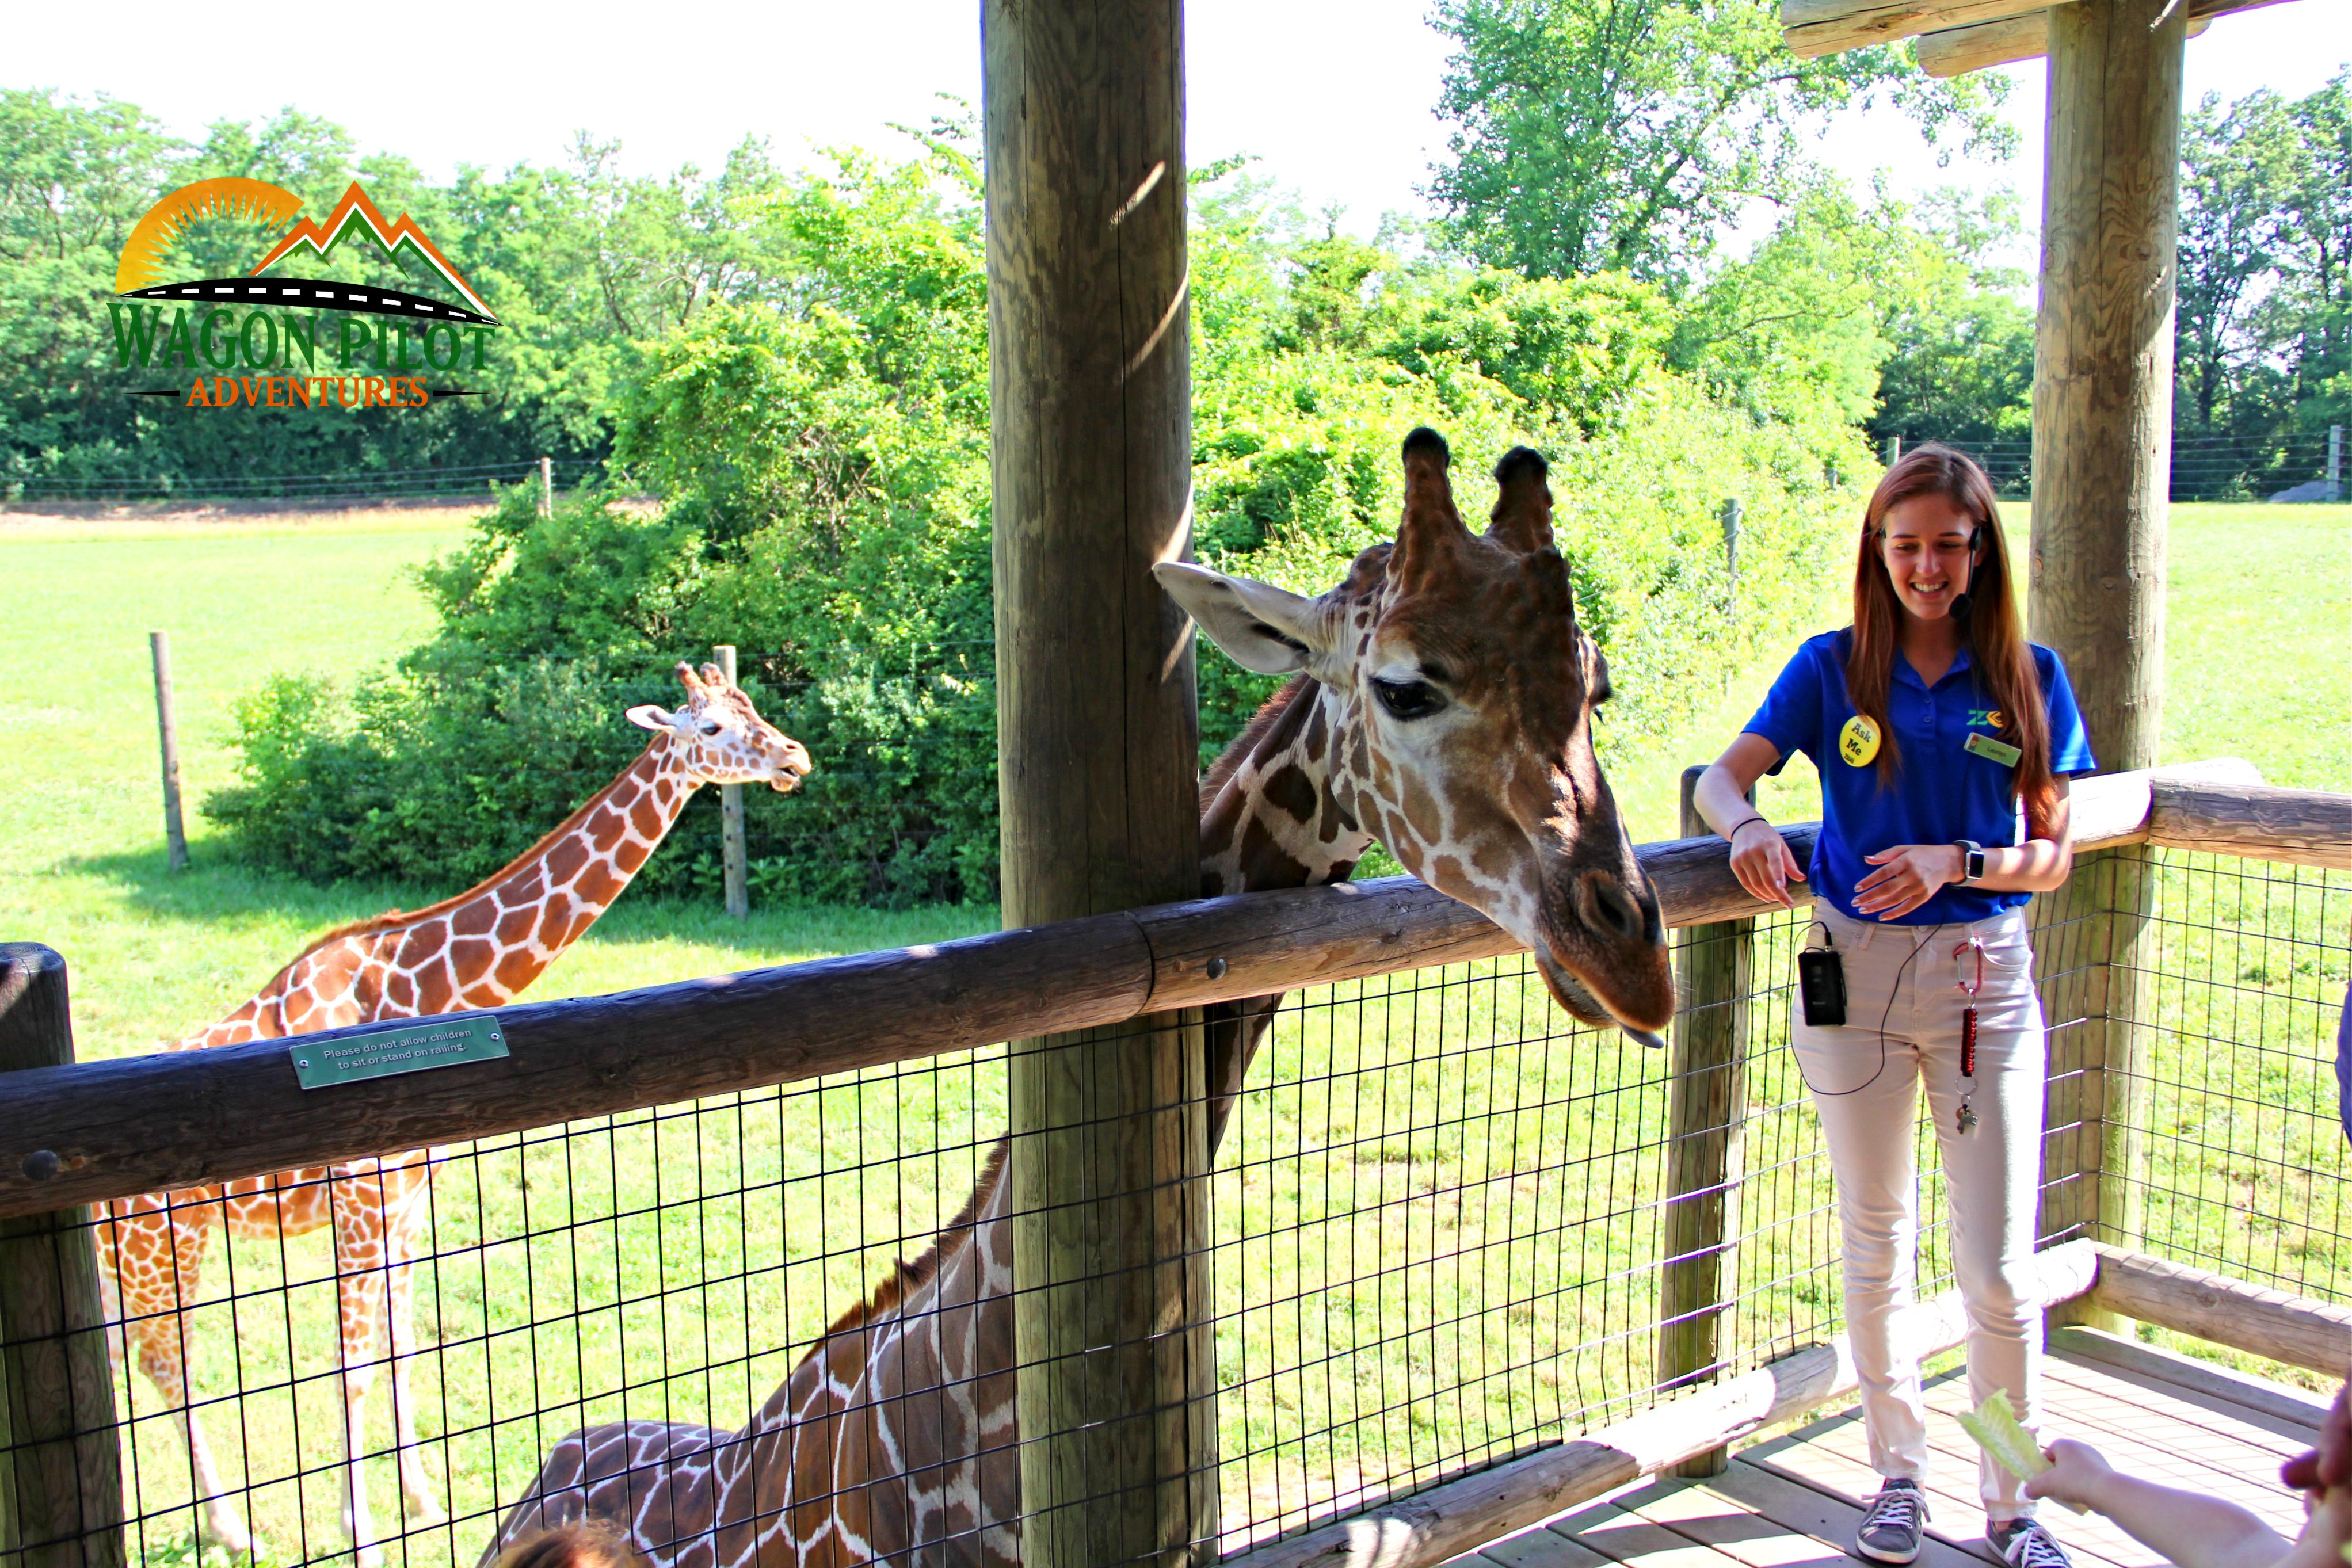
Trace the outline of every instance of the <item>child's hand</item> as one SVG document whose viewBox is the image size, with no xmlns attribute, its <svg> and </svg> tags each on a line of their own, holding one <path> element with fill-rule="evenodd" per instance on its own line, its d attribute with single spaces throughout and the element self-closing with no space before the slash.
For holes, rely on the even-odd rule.
<svg viewBox="0 0 2352 1568">
<path fill-rule="evenodd" d="M 2096 1448 L 2076 1440 L 2057 1438 L 2043 1452 L 2053 1467 L 2028 1479 L 2023 1489 L 2027 1496 L 2071 1504 L 2079 1509 L 2093 1507 L 2093 1495 L 2115 1471 Z"/>
</svg>

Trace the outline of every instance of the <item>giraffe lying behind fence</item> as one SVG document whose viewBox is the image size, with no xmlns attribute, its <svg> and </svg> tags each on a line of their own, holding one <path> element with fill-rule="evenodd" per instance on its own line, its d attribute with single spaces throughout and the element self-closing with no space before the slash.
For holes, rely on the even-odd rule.
<svg viewBox="0 0 2352 1568">
<path fill-rule="evenodd" d="M 1674 1009 L 1662 921 L 1591 747 L 1591 709 L 1610 694 L 1600 651 L 1576 623 L 1567 569 L 1552 540 L 1545 462 L 1516 448 L 1496 467 L 1500 494 L 1486 535 L 1470 534 L 1454 507 L 1444 440 L 1422 428 L 1405 442 L 1406 502 L 1397 540 L 1360 554 L 1342 584 L 1316 600 L 1179 563 L 1157 568 L 1160 581 L 1229 655 L 1264 674 L 1297 673 L 1211 769 L 1201 794 L 1203 895 L 1340 882 L 1376 838 L 1431 885 L 1479 909 L 1527 944 L 1558 1004 L 1586 1023 L 1614 1021 L 1651 1045 Z M 741 1432 L 646 1420 L 576 1431 L 558 1445 L 483 1553 L 487 1568 L 508 1542 L 587 1516 L 617 1527 L 658 1568 L 827 1568 L 868 1562 L 1012 1565 L 1021 1555 L 1007 1141 L 997 1145 L 968 1202 L 926 1252 L 832 1325 Z M 1208 1033 L 1213 1152 L 1279 997 L 1213 1009 Z"/>
<path fill-rule="evenodd" d="M 415 913 L 393 912 L 328 932 L 222 1021 L 168 1048 L 184 1051 L 507 1003 L 527 988 L 614 903 L 703 783 L 765 784 L 788 792 L 811 770 L 806 750 L 763 720 L 714 664 L 697 673 L 681 662 L 677 670 L 688 699 L 675 714 L 647 704 L 629 710 L 630 721 L 654 733 L 645 752 L 526 853 L 474 888 Z M 443 1515 L 419 1454 L 407 1370 L 415 1351 L 411 1270 L 426 1221 L 432 1166 L 446 1151 L 423 1150 L 114 1201 L 100 1207 L 95 1240 L 109 1322 L 119 1322 L 142 1369 L 183 1422 L 194 1483 L 211 1540 L 234 1551 L 250 1551 L 253 1540 L 225 1483 L 190 1401 L 187 1354 L 202 1266 L 215 1225 L 237 1238 L 289 1238 L 333 1225 L 346 1446 L 343 1521 L 362 1568 L 383 1561 L 362 1477 L 362 1416 L 377 1370 L 379 1333 L 390 1345 L 396 1451 L 404 1508 L 411 1519 L 437 1522 Z"/>
</svg>

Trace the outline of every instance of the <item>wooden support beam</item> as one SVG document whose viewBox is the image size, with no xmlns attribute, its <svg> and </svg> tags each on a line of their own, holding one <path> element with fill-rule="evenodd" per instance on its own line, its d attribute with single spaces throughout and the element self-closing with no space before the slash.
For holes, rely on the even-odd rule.
<svg viewBox="0 0 2352 1568">
<path fill-rule="evenodd" d="M 125 1560 L 120 1436 L 89 1211 L 76 1206 L 0 1219 L 0 1560 L 14 1568 L 120 1568 Z M 73 1060 L 66 966 L 56 951 L 33 944 L 0 944 L 0 1084 L 28 1070 L 55 1069 Z"/>
<path fill-rule="evenodd" d="M 2049 20 L 2048 10 L 2039 9 L 2010 18 L 1924 33 L 1919 37 L 1916 50 L 1920 68 L 1929 76 L 1948 78 L 1969 71 L 2045 57 L 2048 51 Z M 2199 37 L 2210 26 L 2213 10 L 2200 16 L 2193 6 L 2187 36 Z M 2224 9 L 2248 9 L 2282 0 L 2251 0 Z"/>
<path fill-rule="evenodd" d="M 2227 787 L 2161 779 L 2152 780 L 2147 841 L 2152 846 L 2226 852 L 2261 860 L 2352 870 L 2352 795 L 2324 794 L 2248 783 Z"/>
<path fill-rule="evenodd" d="M 1657 1380 L 1666 1389 L 1707 1380 L 1722 1366 L 1727 1306 L 1736 1293 L 1733 1243 L 1738 1235 L 1747 1096 L 1747 1057 L 1755 920 L 1747 918 L 1682 927 L 1675 948 L 1680 1004 L 1673 1031 L 1661 1249 Z M 1696 808 L 1695 787 L 1704 767 L 1685 768 L 1681 783 L 1681 831 L 1692 839 L 1710 832 Z M 1676 1468 L 1685 1476 L 1719 1475 L 1727 1465 L 1727 1452 L 1717 1448 Z"/>
<path fill-rule="evenodd" d="M 2327 1303 L 2142 1254 L 2101 1247 L 2090 1300 L 2113 1312 L 2333 1377 L 2352 1375 L 2352 1308 Z"/>
<path fill-rule="evenodd" d="M 1665 1401 L 1628 1420 L 1358 1515 L 1225 1559 L 1234 1568 L 1429 1568 L 1622 1486 L 1809 1412 L 1858 1388 L 1850 1346 L 1843 1334 L 1828 1343 L 1811 1346 L 1689 1396 Z M 1897 1331 L 1926 1357 L 1964 1343 L 1968 1320 L 1959 1295 L 1952 1292 L 1906 1310 Z M 2088 1288 L 2095 1261 L 2087 1244 L 2076 1243 L 2039 1255 L 2043 1301 L 2066 1299 Z"/>
<path fill-rule="evenodd" d="M 985 1047 L 1010 1039 L 1124 1023 L 1144 1015 L 1519 951 L 1515 940 L 1475 911 L 1408 876 L 1158 906 L 943 943 L 711 977 L 606 996 L 520 1004 L 498 1010 L 509 1057 L 306 1092 L 297 1086 L 285 1040 L 32 1070 L 15 1075 L 0 1103 L 0 1217 L 466 1140 Z M 1637 857 L 1673 927 L 1766 914 L 1731 875 L 1724 841 L 1712 836 L 1640 845 Z M 2150 780 L 2144 775 L 2083 779 L 2074 793 L 2078 831 L 2096 843 L 2144 841 Z M 1817 825 L 1782 830 L 1800 865 L 1809 862 Z M 367 1032 L 365 1027 L 300 1037 L 313 1046 Z"/>
<path fill-rule="evenodd" d="M 2031 635 L 2065 658 L 2099 767 L 2118 771 L 2154 765 L 2160 734 L 2166 524 L 2169 476 L 2181 78 L 2186 16 L 2170 0 L 2074 0 L 2050 12 L 2049 120 L 2035 365 L 2030 608 Z"/>
<path fill-rule="evenodd" d="M 1799 57 L 1816 57 L 1853 48 L 1892 43 L 1912 37 L 1962 28 L 2045 11 L 2052 0 L 1875 0 L 1857 5 L 1854 0 L 1783 0 L 1780 11 L 1787 47 Z"/>
<path fill-rule="evenodd" d="M 1194 679 L 1187 620 L 1150 573 L 1189 549 L 1192 452 L 1181 0 L 985 0 L 982 13 L 1003 920 L 1013 928 L 1192 897 L 1200 887 Z M 1161 1014 L 1108 1028 L 1015 1041 L 1007 1064 L 1023 1558 L 1048 1568 L 1214 1558 L 1216 1536 L 1215 1367 L 1210 1319 L 1205 1050 L 1196 1019 Z"/>
<path fill-rule="evenodd" d="M 1916 37 L 1919 63 L 1929 74 L 1946 78 L 1967 70 L 2040 57 L 2047 51 L 2047 10 L 2070 0 L 1782 0 L 1780 14 L 1786 47 L 1799 57 L 1817 57 L 1853 48 L 1890 44 Z M 2215 16 L 2285 2 L 2282 0 L 2189 0 L 2190 37 L 2202 33 Z"/>
</svg>

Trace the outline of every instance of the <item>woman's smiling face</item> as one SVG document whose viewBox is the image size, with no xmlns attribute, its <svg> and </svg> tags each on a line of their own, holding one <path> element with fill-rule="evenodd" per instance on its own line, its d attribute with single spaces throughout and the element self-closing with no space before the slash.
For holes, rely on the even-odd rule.
<svg viewBox="0 0 2352 1568">
<path fill-rule="evenodd" d="M 1977 531 L 1976 521 L 1945 495 L 1928 493 L 1912 497 L 1889 508 L 1882 518 L 1882 558 L 1900 602 L 1912 616 L 1928 622 L 1948 616 L 1953 601 L 1968 590 L 1971 561 L 1971 541 Z"/>
</svg>

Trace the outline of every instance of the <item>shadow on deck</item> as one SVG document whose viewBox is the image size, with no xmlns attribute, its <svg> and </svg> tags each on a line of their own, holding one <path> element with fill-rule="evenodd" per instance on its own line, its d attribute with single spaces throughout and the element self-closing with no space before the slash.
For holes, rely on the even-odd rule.
<svg viewBox="0 0 2352 1568">
<path fill-rule="evenodd" d="M 1662 1480 L 1578 1510 L 1455 1561 L 1449 1568 L 1594 1568 L 1613 1563 L 1659 1568 L 1793 1568 L 1860 1562 L 1849 1552 L 1861 1497 L 1875 1490 L 1858 1411 L 1847 1409 L 1737 1453 L 1727 1472 L 1709 1480 Z M 2277 1482 L 2280 1461 L 2314 1445 L 2326 1400 L 2085 1329 L 2057 1331 L 2044 1365 L 2045 1431 L 2093 1443 L 2116 1466 L 2161 1483 L 2221 1496 L 2250 1509 L 2291 1540 L 2302 1525 L 2302 1503 Z M 1973 1568 L 2000 1560 L 1982 1541 L 1982 1514 L 1976 1495 L 1977 1450 L 1953 1417 L 1970 1406 L 1964 1371 L 1935 1379 L 1927 1389 L 1935 1469 L 1927 1484 L 1932 1513 L 1925 1568 Z M 2154 1568 L 2166 1561 L 2103 1518 L 2044 1505 L 2043 1520 L 2082 1568 Z"/>
</svg>

